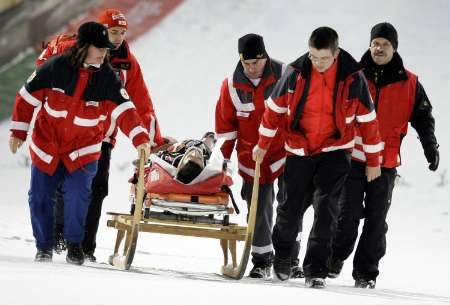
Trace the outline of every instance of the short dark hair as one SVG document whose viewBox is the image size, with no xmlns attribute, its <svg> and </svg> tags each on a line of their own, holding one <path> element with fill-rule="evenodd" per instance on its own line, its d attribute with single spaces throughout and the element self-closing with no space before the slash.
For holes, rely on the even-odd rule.
<svg viewBox="0 0 450 305">
<path fill-rule="evenodd" d="M 309 46 L 319 50 L 322 49 L 330 49 L 334 53 L 338 49 L 339 45 L 339 40 L 337 32 L 333 29 L 329 27 L 320 27 L 316 29 L 312 32 L 308 42 Z"/>
</svg>

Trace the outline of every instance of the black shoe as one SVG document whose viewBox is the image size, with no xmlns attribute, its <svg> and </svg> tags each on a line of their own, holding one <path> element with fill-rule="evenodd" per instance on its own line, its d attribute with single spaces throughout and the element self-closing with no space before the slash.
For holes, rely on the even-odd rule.
<svg viewBox="0 0 450 305">
<path fill-rule="evenodd" d="M 252 278 L 267 279 L 271 278 L 271 270 L 272 266 L 270 265 L 254 265 L 249 274 L 249 277 Z"/>
<path fill-rule="evenodd" d="M 355 280 L 355 287 L 358 288 L 365 288 L 374 289 L 376 285 L 376 280 L 363 279 L 361 278 Z"/>
<path fill-rule="evenodd" d="M 35 257 L 35 261 L 38 262 L 51 262 L 52 260 L 52 250 L 50 249 L 38 249 L 36 254 Z"/>
<path fill-rule="evenodd" d="M 290 258 L 282 259 L 284 258 L 279 258 L 275 256 L 273 264 L 274 273 L 277 279 L 281 281 L 285 281 L 289 279 L 290 278 L 291 268 L 291 260 Z"/>
<path fill-rule="evenodd" d="M 61 254 L 61 252 L 66 251 L 67 247 L 66 248 L 66 243 L 62 232 L 55 232 L 54 239 L 54 249 L 57 254 Z"/>
<path fill-rule="evenodd" d="M 314 277 L 309 277 L 305 278 L 305 285 L 309 288 L 318 288 L 318 289 L 327 287 L 326 286 L 326 283 L 324 278 Z"/>
<path fill-rule="evenodd" d="M 302 266 L 297 265 L 292 265 L 291 268 L 290 278 L 303 278 L 305 277 Z"/>
<path fill-rule="evenodd" d="M 330 278 L 337 278 L 340 274 L 343 267 L 344 262 L 338 259 L 331 257 L 327 260 L 328 274 L 326 275 Z"/>
<path fill-rule="evenodd" d="M 84 256 L 87 261 L 92 262 L 96 262 L 96 258 L 93 253 L 95 252 L 87 252 L 83 254 L 85 255 Z"/>
<path fill-rule="evenodd" d="M 73 243 L 67 242 L 67 252 L 66 261 L 71 264 L 82 265 L 84 262 L 84 254 L 81 245 L 78 243 Z"/>
</svg>

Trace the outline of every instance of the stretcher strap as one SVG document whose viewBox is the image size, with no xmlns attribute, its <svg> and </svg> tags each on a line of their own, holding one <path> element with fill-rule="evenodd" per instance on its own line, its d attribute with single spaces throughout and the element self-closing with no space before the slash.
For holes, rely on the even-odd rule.
<svg viewBox="0 0 450 305">
<path fill-rule="evenodd" d="M 230 197 L 232 202 L 232 204 L 236 212 L 237 215 L 238 213 L 239 215 L 240 211 L 235 201 L 233 194 L 231 190 L 228 185 L 223 185 L 222 188 L 222 190 L 226 192 Z"/>
</svg>

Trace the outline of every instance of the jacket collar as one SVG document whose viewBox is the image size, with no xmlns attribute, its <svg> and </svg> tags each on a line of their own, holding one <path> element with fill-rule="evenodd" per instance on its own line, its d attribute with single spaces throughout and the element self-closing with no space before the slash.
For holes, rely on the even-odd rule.
<svg viewBox="0 0 450 305">
<path fill-rule="evenodd" d="M 400 81 L 407 80 L 408 78 L 406 71 L 404 67 L 402 59 L 398 52 L 395 52 L 391 61 L 384 65 L 377 65 L 373 60 L 369 49 L 364 54 L 361 59 L 360 64 L 363 69 L 365 76 L 377 86 L 383 86 Z"/>
<path fill-rule="evenodd" d="M 239 61 L 233 74 L 233 83 L 237 84 L 239 87 L 239 85 L 255 87 L 245 74 L 244 71 L 241 61 Z M 258 86 L 264 82 L 264 81 L 272 76 L 275 81 L 274 73 L 272 67 L 272 62 L 270 58 L 268 58 L 264 68 L 262 76 Z"/>
</svg>

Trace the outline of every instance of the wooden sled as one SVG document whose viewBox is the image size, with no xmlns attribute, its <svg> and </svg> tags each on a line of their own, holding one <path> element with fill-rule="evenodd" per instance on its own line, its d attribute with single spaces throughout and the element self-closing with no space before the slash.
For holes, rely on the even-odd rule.
<svg viewBox="0 0 450 305">
<path fill-rule="evenodd" d="M 107 221 L 107 226 L 117 230 L 117 234 L 114 248 L 114 252 L 109 258 L 109 263 L 121 269 L 126 270 L 130 268 L 135 254 L 139 232 L 146 232 L 177 235 L 219 239 L 223 254 L 224 259 L 221 271 L 223 275 L 235 279 L 241 279 L 245 272 L 250 254 L 253 237 L 258 200 L 260 165 L 259 160 L 256 164 L 251 206 L 249 214 L 247 227 L 242 226 L 226 221 L 222 223 L 200 223 L 189 220 L 177 219 L 163 219 L 155 218 L 151 215 L 144 217 L 142 210 L 143 206 L 144 190 L 144 156 L 140 155 L 139 170 L 137 189 L 136 204 L 133 215 L 121 213 L 108 212 L 111 218 Z M 237 245 L 237 241 L 244 241 L 244 245 L 239 264 L 237 262 L 237 256 L 236 251 Z M 119 254 L 121 247 L 123 242 L 123 252 Z M 229 252 L 231 255 L 231 264 L 229 261 Z"/>
</svg>

